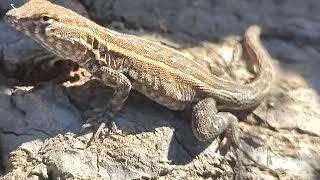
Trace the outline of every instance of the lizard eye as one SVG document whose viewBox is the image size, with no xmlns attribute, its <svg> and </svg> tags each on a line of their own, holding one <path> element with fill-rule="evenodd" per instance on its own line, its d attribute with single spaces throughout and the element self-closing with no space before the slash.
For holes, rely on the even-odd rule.
<svg viewBox="0 0 320 180">
<path fill-rule="evenodd" d="M 41 16 L 41 21 L 45 23 L 50 23 L 54 20 L 52 18 L 46 15 L 42 15 L 44 16 Z"/>
<path fill-rule="evenodd" d="M 50 18 L 47 16 L 42 16 L 42 19 L 44 22 L 49 21 Z"/>
</svg>

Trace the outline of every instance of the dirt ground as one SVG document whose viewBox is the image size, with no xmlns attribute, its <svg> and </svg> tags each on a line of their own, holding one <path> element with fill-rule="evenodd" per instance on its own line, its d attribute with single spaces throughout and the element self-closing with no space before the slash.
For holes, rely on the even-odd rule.
<svg viewBox="0 0 320 180">
<path fill-rule="evenodd" d="M 224 61 L 216 63 L 217 74 L 230 77 L 225 74 L 225 66 L 230 65 L 235 52 L 239 52 L 236 45 L 249 25 L 256 24 L 263 28 L 262 42 L 271 55 L 274 66 L 275 76 L 270 94 L 258 108 L 240 122 L 241 140 L 251 146 L 255 151 L 251 154 L 260 163 L 276 171 L 276 175 L 259 168 L 242 153 L 230 147 L 222 136 L 210 144 L 200 143 L 193 137 L 188 113 L 171 111 L 153 102 L 137 92 L 132 92 L 123 109 L 114 119 L 115 129 L 105 137 L 87 147 L 92 131 L 81 135 L 80 130 L 86 119 L 95 115 L 93 109 L 103 107 L 111 97 L 112 90 L 94 79 L 84 70 L 67 60 L 62 60 L 53 67 L 45 65 L 46 60 L 57 58 L 28 38 L 10 28 L 3 22 L 2 17 L 12 6 L 19 7 L 25 0 L 2 0 L 0 4 L 0 126 L 0 141 L 1 179 L 166 179 L 320 179 L 320 100 L 319 96 L 320 84 L 320 0 L 301 1 L 297 0 L 283 1 L 253 0 L 226 0 L 222 1 L 208 0 L 138 0 L 134 1 L 130 0 L 54 0 L 54 2 L 74 10 L 104 26 L 122 32 L 137 35 L 172 47 L 201 62 L 214 61 L 212 53 L 219 53 Z M 250 76 L 245 65 L 246 59 L 244 55 L 233 70 L 235 75 L 232 79 L 243 84 Z M 56 84 L 51 81 L 59 74 L 66 74 L 66 78 L 73 69 L 76 76 L 63 83 Z"/>
</svg>

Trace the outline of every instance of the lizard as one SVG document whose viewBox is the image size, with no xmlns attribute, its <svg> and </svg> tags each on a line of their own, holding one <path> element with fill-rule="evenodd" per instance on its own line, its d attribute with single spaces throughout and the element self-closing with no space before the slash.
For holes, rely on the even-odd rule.
<svg viewBox="0 0 320 180">
<path fill-rule="evenodd" d="M 249 26 L 244 35 L 243 45 L 250 63 L 254 68 L 255 77 L 251 82 L 243 84 L 221 78 L 207 71 L 196 61 L 184 55 L 177 50 L 133 35 L 122 33 L 103 27 L 73 11 L 45 0 L 31 0 L 18 8 L 14 8 L 6 13 L 5 20 L 10 26 L 30 37 L 51 52 L 64 59 L 72 60 L 87 70 L 98 80 L 114 89 L 114 93 L 105 109 L 104 115 L 111 119 L 115 113 L 120 111 L 132 88 L 168 109 L 179 111 L 191 109 L 191 125 L 194 136 L 201 142 L 210 142 L 223 133 L 227 136 L 235 146 L 240 147 L 238 120 L 236 113 L 243 111 L 252 111 L 257 107 L 269 92 L 273 76 L 271 57 L 262 44 L 260 38 L 261 28 L 256 25 Z"/>
</svg>

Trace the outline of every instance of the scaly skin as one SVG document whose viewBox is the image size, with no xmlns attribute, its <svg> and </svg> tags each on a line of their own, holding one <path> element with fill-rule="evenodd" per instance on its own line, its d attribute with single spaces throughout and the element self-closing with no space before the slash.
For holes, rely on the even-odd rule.
<svg viewBox="0 0 320 180">
<path fill-rule="evenodd" d="M 131 88 L 135 89 L 156 102 L 172 110 L 179 110 L 192 109 L 192 125 L 194 135 L 201 141 L 211 141 L 223 132 L 227 133 L 235 145 L 239 146 L 238 125 L 237 117 L 231 113 L 235 112 L 255 109 L 269 91 L 272 78 L 272 68 L 267 51 L 262 46 L 259 38 L 260 28 L 256 26 L 248 27 L 244 37 L 244 47 L 252 64 L 257 66 L 256 78 L 251 83 L 245 84 L 240 84 L 220 78 L 212 74 L 195 61 L 172 49 L 135 36 L 116 32 L 98 25 L 92 21 L 70 10 L 43 0 L 31 0 L 19 8 L 14 8 L 6 14 L 5 19 L 9 25 L 30 37 L 47 49 L 62 58 L 72 60 L 88 70 L 94 76 L 105 84 L 114 88 L 115 92 L 111 100 L 111 104 L 108 109 L 109 115 L 119 111 L 127 98 Z"/>
</svg>

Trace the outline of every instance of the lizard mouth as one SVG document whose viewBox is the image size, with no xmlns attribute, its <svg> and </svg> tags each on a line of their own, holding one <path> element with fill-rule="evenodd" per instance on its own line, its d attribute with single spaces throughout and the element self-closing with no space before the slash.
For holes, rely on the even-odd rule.
<svg viewBox="0 0 320 180">
<path fill-rule="evenodd" d="M 4 17 L 4 21 L 10 26 L 19 31 L 30 33 L 31 33 L 32 29 L 30 27 L 30 23 L 27 19 L 22 17 L 23 18 L 18 18 L 22 14 L 17 10 L 19 9 L 15 8 L 7 12 Z"/>
<path fill-rule="evenodd" d="M 14 17 L 9 15 L 5 15 L 4 19 L 6 23 L 11 24 L 17 24 L 18 20 Z"/>
<path fill-rule="evenodd" d="M 15 18 L 11 16 L 6 15 L 4 18 L 4 21 L 11 26 L 11 25 L 15 25 L 16 23 L 14 22 L 18 20 L 15 20 Z"/>
<path fill-rule="evenodd" d="M 23 24 L 18 22 L 20 21 L 15 18 L 11 16 L 5 16 L 4 21 L 5 19 L 5 23 L 6 21 L 8 25 L 15 28 L 16 29 L 20 31 L 28 31 L 29 29 L 25 26 L 21 25 Z"/>
<path fill-rule="evenodd" d="M 11 27 L 12 27 L 18 31 L 22 32 L 27 35 L 30 36 L 30 35 L 35 33 L 35 25 L 31 24 L 31 23 L 24 19 L 18 19 L 12 16 L 8 15 L 7 14 L 4 18 L 4 21 Z"/>
</svg>

